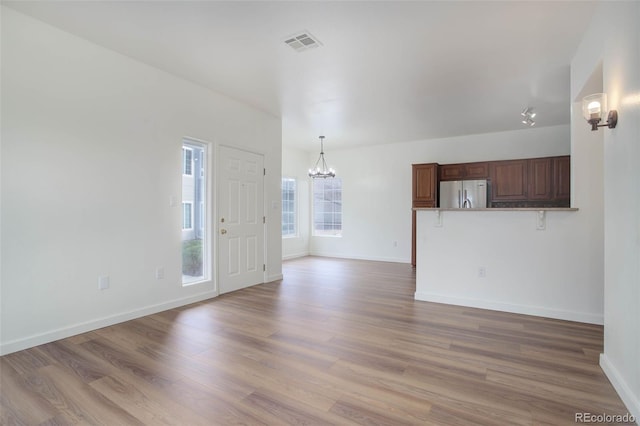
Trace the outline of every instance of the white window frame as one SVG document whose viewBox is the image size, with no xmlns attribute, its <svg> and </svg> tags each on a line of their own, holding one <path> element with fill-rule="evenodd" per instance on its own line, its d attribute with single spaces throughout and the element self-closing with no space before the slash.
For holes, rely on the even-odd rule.
<svg viewBox="0 0 640 426">
<path fill-rule="evenodd" d="M 282 234 L 282 238 L 295 238 L 299 236 L 298 229 L 298 184 L 297 179 L 290 177 L 282 176 L 281 183 L 284 183 L 285 180 L 294 182 L 293 193 L 294 191 L 293 204 L 293 222 L 294 232 L 290 234 Z M 286 212 L 282 208 L 281 215 L 281 230 L 282 228 L 282 215 Z M 281 185 L 281 197 L 282 195 L 282 184 Z"/>
<path fill-rule="evenodd" d="M 341 218 L 339 230 L 327 231 L 317 230 L 316 228 L 315 213 L 316 215 L 315 183 L 316 179 L 312 180 L 311 196 L 312 204 L 312 215 L 311 220 L 312 236 L 317 237 L 326 237 L 341 238 L 344 230 L 343 221 L 343 183 L 342 179 L 338 178 L 328 178 L 326 179 L 322 179 L 323 185 L 328 179 L 334 180 L 338 180 L 340 183 L 340 214 Z M 325 214 L 324 210 L 322 214 Z"/>
<path fill-rule="evenodd" d="M 215 248 L 212 238 L 212 231 L 213 223 L 212 219 L 213 205 L 213 199 L 209 189 L 213 187 L 213 171 L 210 167 L 214 150 L 213 144 L 208 142 L 196 139 L 185 137 L 182 141 L 183 154 L 182 158 L 183 186 L 184 191 L 184 178 L 188 177 L 188 181 L 201 179 L 200 198 L 201 202 L 197 203 L 193 200 L 187 199 L 182 202 L 191 205 L 191 228 L 187 229 L 183 229 L 183 234 L 190 232 L 198 233 L 200 231 L 202 235 L 202 276 L 185 279 L 185 275 L 183 275 L 182 284 L 183 287 L 194 285 L 216 279 L 213 273 L 215 265 L 213 260 Z M 185 158 L 184 154 L 185 150 L 191 150 L 191 174 L 185 175 Z M 198 158 L 201 167 L 197 167 L 203 172 L 196 176 L 195 150 L 202 150 L 202 154 Z M 200 222 L 203 226 L 202 230 L 197 230 L 195 219 L 196 213 L 195 208 L 202 209 L 205 211 L 200 210 Z"/>
</svg>

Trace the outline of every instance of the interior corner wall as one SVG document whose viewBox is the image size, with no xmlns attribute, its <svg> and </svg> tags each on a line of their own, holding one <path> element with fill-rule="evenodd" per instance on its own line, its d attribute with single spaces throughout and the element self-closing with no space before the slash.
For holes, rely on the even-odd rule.
<svg viewBox="0 0 640 426">
<path fill-rule="evenodd" d="M 309 152 L 289 147 L 283 147 L 282 173 L 282 177 L 291 178 L 296 179 L 296 208 L 297 212 L 296 235 L 291 237 L 286 237 L 282 239 L 282 256 L 283 260 L 306 256 L 309 255 L 310 221 L 310 179 L 308 176 L 307 171 L 311 164 L 309 157 Z"/>
<path fill-rule="evenodd" d="M 640 238 L 640 169 L 637 165 L 640 155 L 640 68 L 640 2 L 601 2 L 598 7 L 572 62 L 571 71 L 571 89 L 572 99 L 577 100 L 580 92 L 594 70 L 602 66 L 603 88 L 608 97 L 609 108 L 618 110 L 619 119 L 616 129 L 602 128 L 604 165 L 604 351 L 600 359 L 600 364 L 632 415 L 640 420 L 640 330 Z M 575 139 L 574 144 L 581 143 Z"/>
<path fill-rule="evenodd" d="M 570 151 L 570 134 L 568 125 L 556 126 L 446 138 L 387 144 L 347 149 L 337 149 L 325 144 L 326 161 L 335 169 L 343 184 L 343 232 L 341 237 L 328 237 L 310 236 L 310 251 L 312 255 L 410 263 L 411 251 L 411 164 L 437 162 L 443 164 L 452 163 L 568 155 Z M 316 161 L 315 157 L 306 161 Z"/>
<path fill-rule="evenodd" d="M 273 210 L 278 219 L 267 222 L 267 276 L 281 277 L 281 234 L 279 217 L 281 162 L 281 123 L 280 119 L 28 17 L 1 5 L 1 32 L 1 122 L 1 224 L 0 353 L 6 353 L 217 295 L 215 272 L 211 281 L 182 287 L 181 280 L 181 208 L 170 205 L 170 199 L 181 195 L 181 146 L 184 137 L 241 148 L 264 154 L 267 172 L 265 191 L 268 218 Z M 110 276 L 110 289 L 99 291 L 97 282 L 100 275 Z M 156 280 L 155 269 L 163 266 L 165 279 Z"/>
</svg>

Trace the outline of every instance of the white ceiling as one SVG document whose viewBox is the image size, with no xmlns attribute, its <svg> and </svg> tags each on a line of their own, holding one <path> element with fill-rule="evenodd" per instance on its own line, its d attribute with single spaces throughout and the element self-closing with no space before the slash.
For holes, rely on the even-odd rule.
<svg viewBox="0 0 640 426">
<path fill-rule="evenodd" d="M 570 123 L 569 64 L 595 7 L 594 2 L 570 1 L 359 1 L 314 2 L 310 1 L 137 1 L 51 1 L 3 1 L 8 6 L 91 41 L 254 106 L 282 118 L 284 145 L 317 151 L 319 134 L 325 134 L 328 149 L 521 129 L 520 112 L 526 105 L 537 108 L 537 127 Z M 305 29 L 321 41 L 324 46 L 298 53 L 283 43 L 287 36 Z"/>
</svg>

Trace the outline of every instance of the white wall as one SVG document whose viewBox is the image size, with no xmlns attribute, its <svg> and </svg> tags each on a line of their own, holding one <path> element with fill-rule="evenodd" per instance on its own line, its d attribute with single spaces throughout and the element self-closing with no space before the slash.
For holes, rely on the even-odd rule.
<svg viewBox="0 0 640 426">
<path fill-rule="evenodd" d="M 309 255 L 310 215 L 310 179 L 307 174 L 310 166 L 309 152 L 291 148 L 283 147 L 282 176 L 296 179 L 297 189 L 297 198 L 296 202 L 298 222 L 297 227 L 298 234 L 294 237 L 287 237 L 282 239 L 282 255 L 283 259 L 288 259 L 305 256 Z"/>
<path fill-rule="evenodd" d="M 599 6 L 572 62 L 571 79 L 571 92 L 573 100 L 578 100 L 582 90 L 594 71 L 602 67 L 603 87 L 608 96 L 610 108 L 618 110 L 619 122 L 615 129 L 602 129 L 604 156 L 604 342 L 604 353 L 601 357 L 600 364 L 632 414 L 640 420 L 640 216 L 640 170 L 638 163 L 640 156 L 640 37 L 640 2 L 603 2 Z"/>
<path fill-rule="evenodd" d="M 186 287 L 181 286 L 181 206 L 170 207 L 170 198 L 181 194 L 181 143 L 185 135 L 209 142 L 246 148 L 266 155 L 266 206 L 277 206 L 266 211 L 278 218 L 267 222 L 267 257 L 268 279 L 281 277 L 280 199 L 281 127 L 279 119 L 22 15 L 2 6 L 2 174 L 1 331 L 0 352 L 5 353 L 149 313 L 217 295 L 215 280 Z M 110 275 L 111 288 L 100 292 L 96 286 L 98 275 Z M 165 280 L 155 280 L 155 268 L 165 267 Z"/>
<path fill-rule="evenodd" d="M 339 177 L 343 179 L 343 234 L 341 238 L 329 237 L 311 237 L 310 252 L 315 255 L 366 259 L 409 263 L 411 254 L 411 164 L 435 162 L 443 164 L 450 163 L 566 155 L 570 152 L 569 125 L 541 128 L 528 128 L 516 131 L 482 134 L 468 136 L 344 149 L 335 149 L 325 146 L 326 159 L 330 166 L 335 168 Z M 316 161 L 313 157 L 308 162 Z"/>
<path fill-rule="evenodd" d="M 602 278 L 602 259 L 593 259 L 592 237 L 585 228 L 580 211 L 546 211 L 546 230 L 536 230 L 538 211 L 441 211 L 442 226 L 435 226 L 437 222 L 436 211 L 418 211 L 416 294 L 417 300 L 445 303 L 599 324 L 603 322 Z M 479 268 L 485 268 L 485 277 L 479 277 Z M 595 265 L 588 264 L 593 260 Z"/>
</svg>

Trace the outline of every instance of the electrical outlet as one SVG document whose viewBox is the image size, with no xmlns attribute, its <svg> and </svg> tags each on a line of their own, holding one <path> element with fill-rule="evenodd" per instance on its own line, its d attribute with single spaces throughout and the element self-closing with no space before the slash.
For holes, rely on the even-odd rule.
<svg viewBox="0 0 640 426">
<path fill-rule="evenodd" d="M 397 241 L 393 241 L 393 247 L 397 247 L 398 246 L 398 242 Z"/>
<path fill-rule="evenodd" d="M 158 267 L 156 270 L 156 279 L 159 280 L 164 279 L 165 277 L 165 271 L 163 267 Z"/>
<path fill-rule="evenodd" d="M 110 286 L 110 280 L 109 276 L 99 276 L 98 279 L 98 286 L 99 290 L 105 290 L 109 288 Z"/>
<path fill-rule="evenodd" d="M 478 277 L 481 278 L 485 278 L 486 276 L 486 268 L 484 267 L 478 267 Z"/>
</svg>

